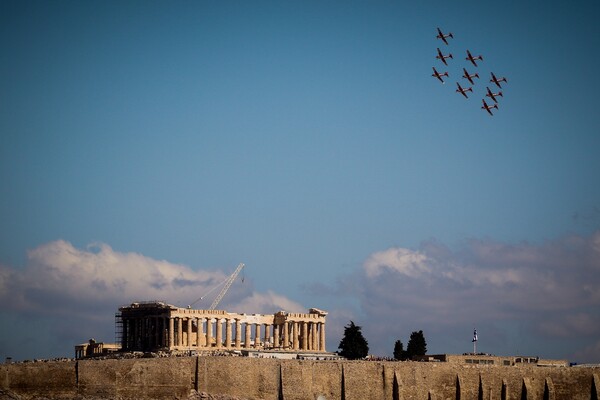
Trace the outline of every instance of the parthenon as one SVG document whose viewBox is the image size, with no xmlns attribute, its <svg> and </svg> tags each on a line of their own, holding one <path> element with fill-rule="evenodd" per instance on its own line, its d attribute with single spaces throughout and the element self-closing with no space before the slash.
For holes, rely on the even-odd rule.
<svg viewBox="0 0 600 400">
<path fill-rule="evenodd" d="M 188 308 L 181 308 L 158 301 L 133 303 L 128 306 L 121 307 L 116 315 L 117 323 L 120 328 L 120 339 L 122 351 L 139 351 L 234 350 L 253 349 L 295 351 L 325 352 L 325 323 L 327 312 L 312 307 L 308 313 L 291 313 L 280 311 L 274 314 L 242 314 L 232 313 L 222 310 L 200 310 Z"/>
</svg>

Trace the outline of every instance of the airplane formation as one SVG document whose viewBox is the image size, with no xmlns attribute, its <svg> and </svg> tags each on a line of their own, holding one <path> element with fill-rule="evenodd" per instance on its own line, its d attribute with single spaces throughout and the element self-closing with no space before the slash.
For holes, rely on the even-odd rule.
<svg viewBox="0 0 600 400">
<path fill-rule="evenodd" d="M 485 95 L 482 99 L 482 104 L 481 108 L 493 116 L 492 109 L 498 110 L 498 97 L 504 97 L 501 90 L 495 93 L 487 85 Z M 466 67 L 462 68 L 463 73 L 462 78 L 467 80 L 471 86 L 467 87 L 463 87 L 458 81 L 456 83 L 457 87 L 456 91 L 468 99 L 467 92 L 473 93 L 473 88 L 475 84 L 474 78 L 480 79 L 479 72 L 469 73 Z M 474 56 L 467 48 L 465 61 L 469 61 L 474 68 L 478 68 L 480 63 L 484 62 L 483 55 L 478 55 Z M 446 66 L 448 66 L 448 59 L 454 60 L 453 54 L 449 52 L 446 55 L 438 46 L 435 58 L 440 60 Z M 438 26 L 436 38 L 441 40 L 446 46 L 450 45 L 448 39 L 454 39 L 454 35 L 451 33 L 444 34 Z M 500 89 L 502 89 L 502 83 L 508 83 L 505 77 L 498 78 L 492 71 L 489 82 L 495 84 Z M 433 72 L 432 76 L 436 78 L 443 83 L 445 83 L 444 78 L 449 78 L 449 71 L 440 72 L 433 66 Z M 490 104 L 487 103 L 485 97 L 490 99 Z"/>
</svg>

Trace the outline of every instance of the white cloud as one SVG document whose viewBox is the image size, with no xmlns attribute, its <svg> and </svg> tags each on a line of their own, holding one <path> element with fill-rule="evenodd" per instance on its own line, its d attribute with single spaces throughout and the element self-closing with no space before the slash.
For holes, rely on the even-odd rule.
<svg viewBox="0 0 600 400">
<path fill-rule="evenodd" d="M 93 336 L 104 341 L 112 341 L 114 337 L 114 314 L 119 306 L 129 304 L 134 301 L 161 300 L 182 307 L 186 306 L 224 281 L 231 271 L 224 272 L 217 270 L 194 270 L 187 266 L 154 259 L 137 253 L 115 251 L 108 245 L 99 243 L 80 249 L 65 241 L 59 240 L 42 245 L 28 252 L 27 264 L 22 269 L 0 266 L 0 298 L 4 312 L 0 317 L 0 326 L 10 322 L 16 331 L 29 332 L 21 338 L 6 331 L 0 332 L 0 354 L 9 354 L 17 359 L 29 356 L 20 354 L 32 354 L 36 357 L 70 354 L 73 345 Z M 232 312 L 271 313 L 279 310 L 305 312 L 306 308 L 282 295 L 270 291 L 266 293 L 256 292 L 247 278 L 244 284 L 234 283 L 219 307 Z M 195 308 L 207 308 L 222 287 L 218 287 L 206 300 L 196 305 Z M 39 330 L 44 331 L 43 336 L 32 333 Z"/>
<path fill-rule="evenodd" d="M 113 302 L 126 303 L 137 300 L 161 299 L 167 301 L 178 299 L 192 301 L 201 293 L 224 279 L 225 275 L 219 271 L 196 271 L 186 266 L 153 259 L 136 253 L 123 253 L 114 251 L 111 247 L 105 244 L 95 244 L 85 249 L 77 249 L 70 243 L 61 240 L 45 244 L 28 252 L 28 261 L 24 270 L 4 271 L 4 285 L 9 287 L 4 292 L 4 301 L 22 309 L 33 309 L 45 305 L 45 297 L 58 298 L 78 303 L 101 302 Z"/>
<path fill-rule="evenodd" d="M 410 277 L 418 277 L 431 271 L 427 263 L 427 257 L 421 253 L 402 248 L 391 248 L 384 251 L 374 253 L 364 262 L 364 269 L 367 276 L 371 278 L 380 275 L 386 269 L 391 270 Z"/>
<path fill-rule="evenodd" d="M 249 297 L 244 298 L 242 302 L 236 305 L 232 306 L 237 312 L 246 313 L 274 313 L 283 310 L 283 311 L 300 313 L 307 312 L 307 309 L 298 303 L 271 291 L 267 291 L 266 293 L 253 292 Z"/>
</svg>

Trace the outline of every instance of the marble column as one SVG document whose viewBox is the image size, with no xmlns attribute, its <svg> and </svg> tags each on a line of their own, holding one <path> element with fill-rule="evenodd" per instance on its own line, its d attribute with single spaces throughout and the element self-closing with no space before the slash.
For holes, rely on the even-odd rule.
<svg viewBox="0 0 600 400">
<path fill-rule="evenodd" d="M 149 317 L 145 317 L 143 320 L 144 322 L 143 341 L 143 345 L 144 351 L 150 345 L 151 333 L 150 335 L 151 322 Z"/>
<path fill-rule="evenodd" d="M 131 319 L 128 319 L 127 322 L 127 329 L 128 333 L 127 338 L 127 347 L 128 349 L 132 349 L 133 344 L 132 340 L 133 334 L 133 328 Z"/>
<path fill-rule="evenodd" d="M 131 333 L 131 346 L 133 350 L 140 350 L 142 343 L 142 324 L 143 318 L 135 318 L 131 320 L 131 324 L 129 328 Z M 86 354 L 88 354 L 87 351 L 86 349 Z"/>
<path fill-rule="evenodd" d="M 192 318 L 187 317 L 189 318 L 186 319 L 187 327 L 187 345 L 191 350 L 192 344 Z"/>
<path fill-rule="evenodd" d="M 145 338 L 146 338 L 145 333 L 145 326 L 146 318 L 143 317 L 139 319 L 139 344 L 138 346 L 140 350 L 144 350 Z"/>
<path fill-rule="evenodd" d="M 302 329 L 302 338 L 301 349 L 306 351 L 307 349 L 308 351 L 308 323 L 304 321 L 301 323 Z"/>
<path fill-rule="evenodd" d="M 273 332 L 274 336 L 273 347 L 275 348 L 279 348 L 280 346 L 280 338 L 279 333 L 280 329 L 280 325 L 276 324 L 274 324 L 273 327 Z"/>
<path fill-rule="evenodd" d="M 325 324 L 324 322 L 319 325 L 321 325 L 320 330 L 320 341 L 319 350 L 324 352 L 325 350 L 326 352 L 326 341 L 325 328 Z"/>
<path fill-rule="evenodd" d="M 204 332 L 204 327 L 203 329 L 204 322 L 204 318 L 200 317 L 199 316 L 196 320 L 197 329 L 196 334 L 196 344 L 197 348 L 204 347 L 204 339 L 205 341 Z"/>
<path fill-rule="evenodd" d="M 206 345 L 204 345 L 208 348 L 211 348 L 212 346 L 212 330 L 213 332 L 212 325 L 212 318 L 210 317 L 207 318 L 206 333 Z"/>
<path fill-rule="evenodd" d="M 171 317 L 169 319 L 169 326 L 168 333 L 169 337 L 169 341 L 168 345 L 170 349 L 171 348 L 174 346 L 174 319 L 175 318 Z"/>
<path fill-rule="evenodd" d="M 138 328 L 138 320 L 139 319 L 136 318 L 132 319 L 132 349 L 137 350 L 138 342 L 139 329 Z"/>
<path fill-rule="evenodd" d="M 298 347 L 298 322 L 294 321 L 290 321 L 291 328 L 290 326 L 290 331 L 292 334 L 292 338 L 290 341 L 290 345 L 292 349 L 296 350 Z"/>
<path fill-rule="evenodd" d="M 221 318 L 216 318 L 216 325 L 215 323 L 216 329 L 216 346 L 217 348 L 221 348 L 223 344 L 222 335 L 222 329 Z"/>
<path fill-rule="evenodd" d="M 283 325 L 283 348 L 286 349 L 289 347 L 289 326 L 288 321 L 285 321 Z"/>
<path fill-rule="evenodd" d="M 240 319 L 236 318 L 235 321 L 236 325 L 235 334 L 235 348 L 238 348 L 238 350 L 241 346 L 241 323 Z"/>
<path fill-rule="evenodd" d="M 163 321 L 161 317 L 156 317 L 155 320 L 155 347 L 159 348 L 162 347 L 162 330 L 163 332 L 162 325 L 162 321 Z"/>
<path fill-rule="evenodd" d="M 255 334 L 254 347 L 256 348 L 260 348 L 261 346 L 261 324 L 255 324 Z"/>
<path fill-rule="evenodd" d="M 149 337 L 149 341 L 150 349 L 154 349 L 157 345 L 157 317 L 152 316 L 154 317 L 149 317 L 149 329 L 148 333 Z"/>
<path fill-rule="evenodd" d="M 177 326 L 178 330 L 177 335 L 177 341 L 176 345 L 180 347 L 183 343 L 183 320 L 181 317 L 177 317 Z"/>
<path fill-rule="evenodd" d="M 168 348 L 169 346 L 169 319 L 171 319 L 167 317 L 163 317 L 162 330 L 162 346 Z"/>
<path fill-rule="evenodd" d="M 265 347 L 268 347 L 268 344 L 271 343 L 270 332 L 270 326 L 269 324 L 265 324 L 265 328 L 264 341 Z"/>
<path fill-rule="evenodd" d="M 232 330 L 231 319 L 226 317 L 225 321 L 226 335 L 225 342 L 225 346 L 227 349 L 231 348 L 232 336 Z"/>
<path fill-rule="evenodd" d="M 244 347 L 246 348 L 250 348 L 251 344 L 251 324 L 247 322 L 246 321 L 245 328 L 245 338 Z"/>
</svg>

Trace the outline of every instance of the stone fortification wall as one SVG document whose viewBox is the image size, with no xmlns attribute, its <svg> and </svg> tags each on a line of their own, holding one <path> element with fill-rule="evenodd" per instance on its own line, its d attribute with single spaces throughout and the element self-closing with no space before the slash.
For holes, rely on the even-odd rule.
<svg viewBox="0 0 600 400">
<path fill-rule="evenodd" d="M 33 363 L 7 364 L 0 365 L 0 399 L 8 398 L 6 399 L 21 398 L 16 396 L 10 397 L 7 393 L 23 394 L 25 398 L 73 399 L 77 395 L 76 374 L 76 366 L 75 362 L 45 362 L 43 363 Z"/>
<path fill-rule="evenodd" d="M 460 365 L 448 363 L 342 361 L 312 361 L 265 359 L 253 359 L 241 357 L 173 357 L 153 359 L 87 360 L 60 362 L 24 363 L 0 365 L 0 399 L 187 399 L 203 392 L 214 396 L 223 395 L 240 399 L 304 400 L 317 398 L 342 400 L 387 399 L 422 399 L 483 400 L 502 399 L 597 400 L 600 393 L 600 368 L 539 367 L 531 366 Z"/>
</svg>

